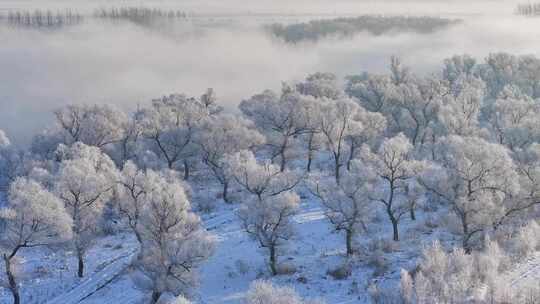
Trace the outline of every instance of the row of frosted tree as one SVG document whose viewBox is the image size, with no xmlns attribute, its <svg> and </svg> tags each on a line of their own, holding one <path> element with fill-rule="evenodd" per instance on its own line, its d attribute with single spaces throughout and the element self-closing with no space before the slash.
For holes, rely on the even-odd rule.
<svg viewBox="0 0 540 304">
<path fill-rule="evenodd" d="M 83 20 L 83 16 L 77 12 L 67 9 L 64 11 L 58 11 L 54 12 L 50 10 L 21 11 L 9 11 L 6 17 L 8 24 L 12 26 L 37 27 L 63 27 L 61 26 L 80 24 Z"/>
<path fill-rule="evenodd" d="M 269 26 L 269 31 L 278 38 L 288 43 L 313 42 L 326 38 L 335 37 L 349 37 L 362 32 L 367 32 L 376 35 L 381 35 L 390 32 L 406 32 L 431 33 L 443 29 L 460 22 L 460 20 L 456 20 L 444 18 L 423 16 L 419 17 L 413 16 L 390 16 L 364 15 L 356 17 L 314 20 L 305 23 L 283 24 L 277 23 Z"/>
<path fill-rule="evenodd" d="M 525 4 L 518 4 L 517 8 L 516 9 L 516 14 L 526 16 L 539 16 L 540 14 L 540 3 L 527 3 Z"/>
<path fill-rule="evenodd" d="M 0 15 L 0 20 L 5 19 L 10 26 L 40 28 L 58 28 L 71 25 L 76 25 L 91 17 L 103 20 L 120 20 L 133 22 L 141 24 L 163 20 L 179 20 L 188 19 L 188 13 L 178 10 L 166 10 L 157 8 L 139 7 L 114 7 L 112 8 L 106 8 L 96 9 L 91 16 L 85 15 L 71 9 L 60 10 L 56 11 L 48 10 L 9 10 L 6 15 Z"/>
<path fill-rule="evenodd" d="M 119 8 L 109 8 L 111 9 L 104 8 L 98 9 L 94 11 L 94 16 L 98 18 L 116 20 L 127 20 L 135 22 L 148 22 L 157 20 L 162 19 L 186 19 L 188 16 L 186 12 L 178 10 L 166 10 L 157 8 L 137 7 L 121 7 Z"/>
<path fill-rule="evenodd" d="M 152 283 L 148 288 L 153 303 L 165 294 L 188 296 L 195 279 L 195 268 L 213 253 L 213 238 L 203 227 L 191 204 L 199 209 L 206 204 L 189 186 L 201 183 L 219 193 L 209 200 L 240 204 L 237 216 L 243 228 L 267 254 L 267 264 L 272 275 L 283 273 L 279 259 L 285 247 L 296 235 L 293 218 L 300 210 L 300 191 L 304 190 L 324 207 L 326 216 L 333 229 L 342 234 L 346 255 L 351 258 L 359 251 L 354 242 L 374 224 L 378 213 L 386 218 L 392 242 L 400 242 L 403 219 L 415 221 L 422 204 L 444 207 L 454 220 L 441 223 L 459 236 L 459 245 L 451 251 L 436 244 L 424 251 L 424 257 L 416 270 L 403 270 L 401 293 L 392 295 L 372 288 L 373 299 L 393 299 L 402 303 L 461 303 L 466 300 L 487 301 L 488 294 L 498 301 L 522 301 L 511 294 L 496 294 L 499 273 L 539 250 L 540 162 L 540 59 L 499 53 L 490 55 L 481 63 L 466 55 L 447 59 L 438 75 L 417 76 L 397 58 L 392 58 L 388 74 L 364 73 L 347 78 L 344 88 L 330 73 L 316 73 L 297 83 L 284 83 L 280 92 L 267 90 L 241 101 L 241 116 L 224 112 L 211 88 L 199 98 L 176 94 L 160 97 L 129 115 L 109 105 L 69 105 L 55 111 L 56 123 L 35 137 L 29 150 L 21 152 L 10 146 L 7 137 L 1 136 L 2 181 L 8 191 L 7 207 L 3 209 L 6 282 L 17 304 L 20 297 L 19 286 L 11 266 L 20 249 L 59 241 L 71 243 L 78 258 L 78 275 L 83 277 L 86 252 L 98 235 L 112 209 L 141 244 L 135 265 Z M 254 284 L 254 299 L 262 295 L 275 287 L 263 282 Z M 247 303 L 276 303 L 256 300 Z"/>
</svg>

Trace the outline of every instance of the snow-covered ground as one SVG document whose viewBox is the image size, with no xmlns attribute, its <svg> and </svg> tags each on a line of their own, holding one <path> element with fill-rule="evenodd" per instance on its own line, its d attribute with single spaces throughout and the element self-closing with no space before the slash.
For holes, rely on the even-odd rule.
<svg viewBox="0 0 540 304">
<path fill-rule="evenodd" d="M 518 292 L 525 292 L 532 287 L 540 288 L 540 252 L 537 253 L 521 263 L 515 267 L 505 275 L 505 279 L 509 284 L 510 288 Z"/>
<path fill-rule="evenodd" d="M 73 251 L 55 250 L 53 248 L 23 249 L 18 262 L 22 299 L 22 303 L 49 303 L 53 304 L 60 303 L 76 303 L 97 288 L 121 269 L 123 265 L 127 265 L 128 257 L 138 249 L 135 239 L 131 235 L 122 233 L 116 236 L 108 236 L 102 238 L 87 252 L 85 270 L 86 276 L 82 279 L 77 278 L 77 260 Z M 0 303 L 11 303 L 11 294 L 5 289 L 0 289 Z"/>
<path fill-rule="evenodd" d="M 217 246 L 214 254 L 200 269 L 200 286 L 192 295 L 196 304 L 240 304 L 252 281 L 263 278 L 280 285 L 291 285 L 300 295 L 310 298 L 320 298 L 331 304 L 370 303 L 366 288 L 371 284 L 391 287 L 398 283 L 400 268 L 410 269 L 415 266 L 422 246 L 438 239 L 447 244 L 452 244 L 456 237 L 435 227 L 433 219 L 442 216 L 446 211 L 441 209 L 437 211 L 420 210 L 416 221 L 405 219 L 399 228 L 403 239 L 398 243 L 388 241 L 391 237 L 391 228 L 384 214 L 377 215 L 375 222 L 355 241 L 360 253 L 353 259 L 347 259 L 345 255 L 344 236 L 334 231 L 324 215 L 323 207 L 305 191 L 300 190 L 303 198 L 300 212 L 295 218 L 296 237 L 279 261 L 295 269 L 294 273 L 270 277 L 265 261 L 265 253 L 242 230 L 235 214 L 239 204 L 228 205 L 219 200 L 214 211 L 201 214 L 205 227 L 217 237 Z M 101 238 L 87 254 L 87 276 L 80 281 L 76 276 L 76 260 L 71 252 L 55 251 L 51 249 L 24 251 L 20 262 L 24 275 L 21 285 L 24 303 L 45 303 L 49 304 L 80 303 L 87 304 L 146 303 L 148 293 L 138 288 L 129 263 L 137 251 L 136 240 L 126 232 Z M 506 275 L 509 287 L 520 289 L 540 281 L 540 253 L 516 267 Z M 352 272 L 349 277 L 339 280 L 332 277 L 328 271 L 346 263 L 352 265 Z M 11 303 L 10 294 L 5 290 L 0 290 L 0 303 Z"/>
</svg>

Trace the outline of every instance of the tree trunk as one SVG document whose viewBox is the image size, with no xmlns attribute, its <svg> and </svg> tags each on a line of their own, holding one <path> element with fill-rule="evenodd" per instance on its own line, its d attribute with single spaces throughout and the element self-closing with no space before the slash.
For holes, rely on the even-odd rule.
<svg viewBox="0 0 540 304">
<path fill-rule="evenodd" d="M 349 157 L 347 161 L 347 170 L 350 171 L 351 167 L 352 160 L 354 159 L 354 155 L 356 148 L 356 146 L 352 143 L 351 142 L 350 148 Z"/>
<path fill-rule="evenodd" d="M 274 276 L 278 274 L 277 267 L 277 262 L 275 246 L 271 245 L 269 248 L 270 252 L 270 256 L 269 258 L 271 271 Z"/>
<path fill-rule="evenodd" d="M 223 194 L 222 192 L 223 199 L 226 203 L 230 203 L 230 202 L 228 198 L 228 187 L 229 185 L 228 181 L 224 181 L 226 182 L 223 182 Z"/>
<path fill-rule="evenodd" d="M 283 172 L 284 172 L 286 164 L 285 151 L 284 149 L 280 154 L 280 171 Z"/>
<path fill-rule="evenodd" d="M 161 292 L 157 291 L 153 291 L 152 294 L 151 303 L 157 303 L 157 302 L 159 299 L 161 295 Z"/>
<path fill-rule="evenodd" d="M 469 229 L 467 218 L 468 218 L 466 212 L 461 212 L 460 217 L 462 222 L 463 236 L 462 242 L 462 246 L 466 253 L 470 253 L 471 251 L 471 247 L 469 241 L 470 238 Z"/>
<path fill-rule="evenodd" d="M 142 260 L 143 256 L 144 256 L 144 252 L 143 239 L 141 234 L 135 227 L 133 230 L 140 247 L 139 250 L 137 257 L 138 260 Z"/>
<path fill-rule="evenodd" d="M 82 253 L 78 252 L 78 277 L 81 278 L 84 276 L 84 258 Z"/>
<path fill-rule="evenodd" d="M 11 268 L 11 258 L 4 254 L 5 269 L 8 280 L 8 284 L 9 284 L 8 288 L 12 294 L 13 298 L 13 304 L 20 304 L 20 296 L 17 283 L 16 282 L 15 277 Z"/>
<path fill-rule="evenodd" d="M 190 171 L 189 164 L 187 160 L 184 160 L 184 180 L 188 180 L 190 176 Z"/>
<path fill-rule="evenodd" d="M 469 239 L 466 235 L 463 239 L 462 244 L 464 250 L 466 254 L 470 254 L 472 251 L 472 249 L 469 243 Z"/>
<path fill-rule="evenodd" d="M 143 241 L 142 235 L 141 234 L 137 228 L 133 227 L 133 231 L 140 246 L 142 247 Z"/>
<path fill-rule="evenodd" d="M 335 157 L 335 176 L 336 182 L 339 186 L 340 180 L 340 170 L 341 164 L 339 162 L 339 157 Z"/>
<path fill-rule="evenodd" d="M 395 241 L 399 241 L 399 236 L 398 225 L 398 221 L 394 219 L 392 219 L 393 233 L 393 240 Z"/>
<path fill-rule="evenodd" d="M 308 143 L 308 151 L 307 168 L 307 172 L 311 172 L 311 168 L 313 157 L 313 150 L 314 133 L 310 133 Z"/>
<path fill-rule="evenodd" d="M 280 160 L 280 171 L 283 172 L 284 172 L 286 165 L 286 156 L 285 156 L 288 144 L 289 137 L 287 136 L 286 136 L 283 142 L 279 152 Z"/>
<path fill-rule="evenodd" d="M 313 152 L 310 150 L 308 153 L 307 170 L 307 172 L 311 172 L 311 168 L 313 157 Z"/>
<path fill-rule="evenodd" d="M 395 217 L 393 212 L 392 209 L 394 198 L 394 192 L 396 188 L 395 185 L 395 180 L 391 179 L 393 180 L 390 180 L 390 192 L 386 209 L 388 215 L 393 227 L 393 240 L 395 241 L 399 241 L 399 233 L 398 228 L 399 218 Z"/>
<path fill-rule="evenodd" d="M 410 209 L 410 217 L 412 221 L 415 221 L 416 220 L 415 209 L 414 204 L 413 204 Z"/>
<path fill-rule="evenodd" d="M 353 249 L 352 244 L 353 232 L 350 230 L 346 230 L 346 244 L 347 256 L 349 256 L 353 255 Z"/>
</svg>

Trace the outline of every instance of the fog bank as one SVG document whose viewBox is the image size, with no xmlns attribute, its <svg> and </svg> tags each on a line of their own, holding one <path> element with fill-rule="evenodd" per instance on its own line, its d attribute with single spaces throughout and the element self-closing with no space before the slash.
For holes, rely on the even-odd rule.
<svg viewBox="0 0 540 304">
<path fill-rule="evenodd" d="M 211 86 L 216 90 L 221 103 L 232 110 L 244 98 L 268 88 L 279 89 L 281 81 L 294 81 L 316 71 L 330 71 L 341 77 L 366 71 L 379 72 L 386 69 L 390 55 L 398 55 L 417 72 L 426 73 L 437 72 L 443 59 L 454 54 L 468 53 L 481 59 L 491 52 L 505 51 L 520 54 L 538 54 L 540 43 L 536 38 L 540 33 L 540 19 L 516 17 L 508 14 L 504 16 L 462 17 L 465 22 L 442 31 L 429 34 L 402 33 L 377 36 L 361 33 L 347 40 L 329 39 L 314 43 L 290 45 L 277 41 L 261 30 L 263 23 L 282 21 L 291 22 L 291 17 L 282 20 L 278 17 L 266 18 L 254 16 L 226 18 L 219 21 L 202 18 L 196 21 L 188 21 L 157 29 L 143 27 L 129 23 L 104 23 L 91 21 L 61 30 L 41 31 L 0 27 L 0 129 L 4 129 L 15 143 L 25 144 L 37 132 L 52 121 L 52 109 L 70 103 L 112 103 L 130 111 L 156 97 L 175 92 L 198 95 Z M 5 8 L 9 2 L 30 6 L 38 1 L 4 1 L 1 5 Z M 436 6 L 423 2 L 425 7 L 436 10 Z M 134 6 L 141 1 L 123 1 Z M 65 1 L 51 1 L 60 7 Z M 173 1 L 161 1 L 160 6 Z M 216 1 L 204 2 L 216 6 Z M 395 5 L 406 10 L 407 5 Z M 290 7 L 301 6 L 301 1 Z M 145 4 L 158 2 L 144 0 Z M 322 6 L 325 1 L 316 1 Z M 92 1 L 93 6 L 101 1 Z"/>
</svg>

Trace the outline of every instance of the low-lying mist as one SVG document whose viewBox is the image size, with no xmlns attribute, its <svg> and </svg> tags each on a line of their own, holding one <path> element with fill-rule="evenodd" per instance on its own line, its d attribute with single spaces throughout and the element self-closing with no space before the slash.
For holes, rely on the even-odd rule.
<svg viewBox="0 0 540 304">
<path fill-rule="evenodd" d="M 127 22 L 103 22 L 91 21 L 57 30 L 37 30 L 0 26 L 0 125 L 17 144 L 26 144 L 32 136 L 52 121 L 52 110 L 68 103 L 111 103 L 125 109 L 133 109 L 155 97 L 175 92 L 198 96 L 210 87 L 215 89 L 222 104 L 232 111 L 241 100 L 265 89 L 278 89 L 283 81 L 299 80 L 307 74 L 319 71 L 334 72 L 340 77 L 365 71 L 380 72 L 386 69 L 391 55 L 400 56 L 406 64 L 424 73 L 436 72 L 442 60 L 454 54 L 467 53 L 481 59 L 491 52 L 505 51 L 517 54 L 539 54 L 540 42 L 537 38 L 540 33 L 540 20 L 509 15 L 503 16 L 464 17 L 464 22 L 444 30 L 427 34 L 404 33 L 375 36 L 367 33 L 360 33 L 348 39 L 325 39 L 315 43 L 285 44 L 264 31 L 262 23 L 280 22 L 279 16 L 269 20 L 252 16 L 179 22 L 163 27 L 146 27 Z"/>
</svg>

